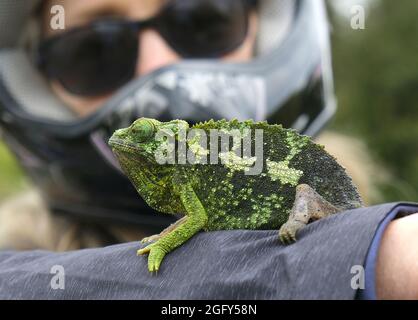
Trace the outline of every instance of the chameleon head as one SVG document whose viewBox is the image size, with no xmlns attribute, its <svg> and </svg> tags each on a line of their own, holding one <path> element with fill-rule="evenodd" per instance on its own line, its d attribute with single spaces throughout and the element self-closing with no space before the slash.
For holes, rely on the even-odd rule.
<svg viewBox="0 0 418 320">
<path fill-rule="evenodd" d="M 174 120 L 167 122 L 161 122 L 157 120 L 148 118 L 139 118 L 128 127 L 122 129 L 116 130 L 110 139 L 109 144 L 118 157 L 123 156 L 134 155 L 144 160 L 144 158 L 151 161 L 155 156 L 154 154 L 163 141 L 161 139 L 157 139 L 158 133 L 163 132 L 172 133 L 173 135 L 177 134 L 180 128 L 188 128 L 187 122 L 180 120 Z"/>
<path fill-rule="evenodd" d="M 156 127 L 160 125 L 159 121 L 152 119 L 141 118 L 134 122 L 131 126 L 122 129 L 116 130 L 110 139 L 109 144 L 113 150 L 118 156 L 122 154 L 136 154 L 141 153 L 141 146 L 148 143 L 153 140 L 156 131 Z"/>
<path fill-rule="evenodd" d="M 161 145 L 166 142 L 161 138 L 161 132 L 177 137 L 180 128 L 188 128 L 187 122 L 180 120 L 174 120 L 167 122 L 161 122 L 154 119 L 144 118 L 140 118 L 127 128 L 116 130 L 108 142 L 118 159 L 122 169 L 131 181 L 144 200 L 153 208 L 160 211 L 169 213 L 179 211 L 175 207 L 179 199 L 171 198 L 171 178 L 176 168 L 172 165 L 164 165 L 158 163 L 156 155 Z"/>
</svg>

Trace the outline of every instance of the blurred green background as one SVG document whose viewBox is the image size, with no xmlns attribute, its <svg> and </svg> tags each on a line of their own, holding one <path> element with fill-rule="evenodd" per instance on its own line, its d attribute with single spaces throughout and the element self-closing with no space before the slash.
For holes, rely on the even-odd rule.
<svg viewBox="0 0 418 320">
<path fill-rule="evenodd" d="M 410 0 L 403 1 L 383 0 L 362 1 L 340 1 L 340 10 L 329 10 L 332 26 L 333 59 L 336 89 L 339 106 L 336 118 L 331 125 L 333 129 L 355 136 L 365 141 L 371 153 L 393 177 L 379 187 L 385 202 L 403 200 L 418 201 L 418 1 Z M 349 8 L 341 7 L 344 2 L 354 4 L 358 3 L 369 4 L 365 22 L 365 29 L 353 30 L 350 23 L 353 15 Z M 329 7 L 335 9 L 338 0 L 329 0 Z"/>
<path fill-rule="evenodd" d="M 418 1 L 368 0 L 355 1 L 347 0 L 329 0 L 328 4 L 332 28 L 333 58 L 337 98 L 339 105 L 337 116 L 331 124 L 332 129 L 359 138 L 366 143 L 372 156 L 393 176 L 390 180 L 378 185 L 383 197 L 383 201 L 396 201 L 401 200 L 418 201 Z M 23 175 L 7 150 L 0 143 L 0 201 L 26 185 Z M 350 11 L 351 6 L 358 3 L 365 5 L 367 12 L 364 30 L 353 30 L 350 23 L 353 15 Z"/>
<path fill-rule="evenodd" d="M 16 162 L 14 157 L 10 153 L 3 143 L 0 143 L 0 202 L 8 196 L 12 195 L 26 186 L 27 182 L 20 168 Z"/>
</svg>

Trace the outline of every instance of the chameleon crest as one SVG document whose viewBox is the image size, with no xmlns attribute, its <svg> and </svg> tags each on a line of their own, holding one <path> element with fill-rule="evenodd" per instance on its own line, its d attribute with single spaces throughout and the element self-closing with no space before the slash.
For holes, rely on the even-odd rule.
<svg viewBox="0 0 418 320">
<path fill-rule="evenodd" d="M 182 218 L 159 234 L 141 240 L 149 245 L 139 250 L 138 254 L 149 253 L 148 266 L 150 271 L 157 271 L 165 255 L 186 241 L 200 230 L 208 231 L 242 229 L 279 229 L 279 238 L 285 244 L 296 240 L 296 233 L 307 223 L 341 211 L 361 207 L 362 202 L 355 186 L 343 167 L 319 145 L 314 143 L 309 137 L 300 135 L 296 131 L 263 122 L 224 120 L 203 122 L 190 127 L 185 121 L 177 120 L 162 122 L 152 119 L 140 118 L 127 128 L 116 131 L 109 142 L 122 168 L 144 200 L 152 207 L 161 212 L 171 214 L 184 214 Z"/>
</svg>

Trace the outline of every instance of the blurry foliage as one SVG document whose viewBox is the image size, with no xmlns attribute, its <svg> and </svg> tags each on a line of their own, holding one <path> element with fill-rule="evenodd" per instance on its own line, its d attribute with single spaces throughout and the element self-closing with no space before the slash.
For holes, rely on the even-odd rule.
<svg viewBox="0 0 418 320">
<path fill-rule="evenodd" d="M 394 178 L 380 187 L 386 201 L 397 201 L 401 200 L 418 201 L 418 1 L 377 0 L 371 9 L 366 19 L 366 30 L 353 30 L 350 26 L 350 18 L 340 16 L 330 11 L 332 27 L 333 59 L 336 87 L 339 109 L 333 125 L 334 129 L 359 137 L 366 142 L 372 154 L 390 171 Z"/>
<path fill-rule="evenodd" d="M 0 143 L 0 201 L 6 197 L 11 195 L 24 187 L 25 183 L 25 179 L 22 172 L 20 168 L 17 164 L 13 155 L 12 155 L 4 144 Z"/>
</svg>

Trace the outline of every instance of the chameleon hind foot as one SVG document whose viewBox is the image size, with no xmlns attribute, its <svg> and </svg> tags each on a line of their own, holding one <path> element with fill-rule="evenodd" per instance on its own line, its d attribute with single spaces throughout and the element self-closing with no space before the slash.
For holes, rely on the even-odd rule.
<svg viewBox="0 0 418 320">
<path fill-rule="evenodd" d="M 289 244 L 293 242 L 296 242 L 296 233 L 306 225 L 306 224 L 300 221 L 294 220 L 289 220 L 280 228 L 279 233 L 279 235 L 281 242 L 285 244 Z"/>
<path fill-rule="evenodd" d="M 287 222 L 282 225 L 279 231 L 279 237 L 282 243 L 288 244 L 296 241 L 296 233 L 312 220 L 318 220 L 341 211 L 326 200 L 307 184 L 301 184 L 296 187 L 296 192 L 295 201 Z"/>
</svg>

